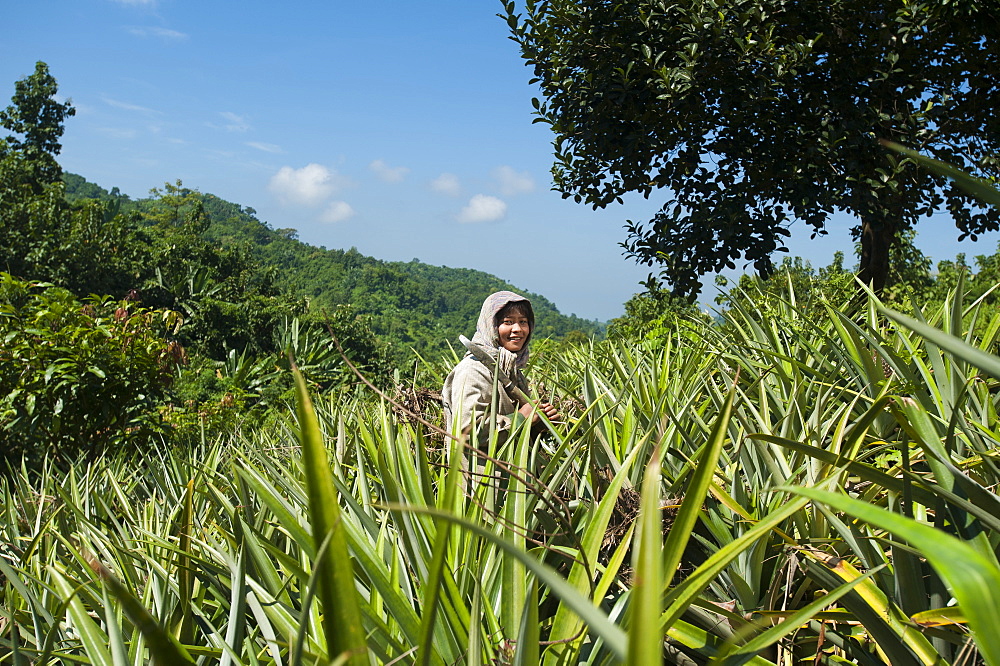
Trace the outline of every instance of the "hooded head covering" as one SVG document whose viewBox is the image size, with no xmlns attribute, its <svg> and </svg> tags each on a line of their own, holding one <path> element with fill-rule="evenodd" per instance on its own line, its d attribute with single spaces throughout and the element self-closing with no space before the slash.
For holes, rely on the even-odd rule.
<svg viewBox="0 0 1000 666">
<path fill-rule="evenodd" d="M 513 292 L 507 291 L 501 291 L 492 294 L 485 299 L 477 322 L 477 329 L 472 341 L 480 346 L 498 360 L 501 370 L 510 375 L 515 368 L 523 368 L 527 363 L 529 356 L 529 343 L 534 330 L 534 317 L 532 308 L 529 300 Z M 515 354 L 500 346 L 498 327 L 496 321 L 497 314 L 507 305 L 513 303 L 522 304 L 529 321 L 529 333 L 521 350 Z"/>
</svg>

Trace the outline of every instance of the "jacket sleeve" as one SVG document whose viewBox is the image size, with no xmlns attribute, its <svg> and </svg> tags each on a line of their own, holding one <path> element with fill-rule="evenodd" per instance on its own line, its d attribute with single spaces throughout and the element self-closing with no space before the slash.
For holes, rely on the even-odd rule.
<svg viewBox="0 0 1000 666">
<path fill-rule="evenodd" d="M 494 379 L 490 370 L 485 364 L 471 359 L 467 359 L 458 364 L 446 380 L 444 394 L 446 401 L 446 412 L 450 419 L 446 426 L 451 431 L 456 414 L 458 417 L 454 432 L 461 432 L 472 426 L 474 417 L 481 436 L 487 432 L 484 425 L 489 417 L 494 386 Z M 516 407 L 503 390 L 498 387 L 497 414 L 497 429 L 501 431 L 509 431 Z"/>
</svg>

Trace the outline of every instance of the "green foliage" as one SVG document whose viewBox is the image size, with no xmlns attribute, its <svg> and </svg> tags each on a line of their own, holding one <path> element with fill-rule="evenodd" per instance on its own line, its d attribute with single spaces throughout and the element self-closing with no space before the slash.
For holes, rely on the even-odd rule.
<svg viewBox="0 0 1000 666">
<path fill-rule="evenodd" d="M 20 136 L 9 136 L 0 142 L 0 227 L 5 237 L 0 249 L 0 268 L 24 279 L 51 282 L 79 294 L 111 294 L 120 297 L 136 285 L 135 267 L 143 264 L 143 245 L 135 236 L 135 219 L 122 214 L 114 198 L 102 202 L 82 201 L 72 206 L 65 202 L 61 168 L 55 158 L 61 148 L 59 140 L 64 131 L 63 120 L 75 113 L 71 104 L 56 101 L 57 86 L 45 63 L 37 62 L 34 74 L 16 82 L 12 105 L 0 111 L 0 125 Z"/>
<path fill-rule="evenodd" d="M 838 251 L 830 265 L 815 270 L 809 262 L 797 257 L 784 259 L 776 270 L 766 280 L 746 275 L 741 276 L 738 283 L 717 296 L 716 302 L 725 309 L 751 311 L 780 311 L 790 307 L 808 315 L 793 320 L 803 325 L 809 326 L 810 316 L 823 317 L 829 304 L 846 310 L 851 300 L 856 298 L 855 279 L 854 274 L 843 267 L 843 254 Z M 728 287 L 728 281 L 720 275 L 716 284 L 721 288 Z"/>
<path fill-rule="evenodd" d="M 342 305 L 350 305 L 357 314 L 368 317 L 373 331 L 390 344 L 393 361 L 398 364 L 410 361 L 414 350 L 423 356 L 437 355 L 447 350 L 446 341 L 455 341 L 460 334 L 469 335 L 483 300 L 490 293 L 500 290 L 512 290 L 531 298 L 539 325 L 535 336 L 560 338 L 576 329 L 589 336 L 603 333 L 600 325 L 573 315 L 564 315 L 545 297 L 522 290 L 493 276 L 476 270 L 431 266 L 415 260 L 408 262 L 386 262 L 360 254 L 356 249 L 340 250 L 313 247 L 297 239 L 294 230 L 273 230 L 257 219 L 254 211 L 206 194 L 201 199 L 212 220 L 205 236 L 220 244 L 247 242 L 254 257 L 263 265 L 274 268 L 279 286 L 305 298 L 311 313 L 320 316 Z"/>
<path fill-rule="evenodd" d="M 394 346 L 394 355 L 398 362 L 408 357 L 412 349 L 423 355 L 442 353 L 446 341 L 455 341 L 460 334 L 469 335 L 483 300 L 490 293 L 500 290 L 515 290 L 531 299 L 539 326 L 534 333 L 539 337 L 561 337 L 572 330 L 580 330 L 589 335 L 599 334 L 600 328 L 595 322 L 561 314 L 553 304 L 542 296 L 525 292 L 488 274 L 473 270 L 431 266 L 417 262 L 385 262 L 362 255 L 355 250 L 318 250 L 293 239 L 279 238 L 263 248 L 267 256 L 273 257 L 283 279 L 309 299 L 311 310 L 320 311 L 342 304 L 351 304 L 359 313 L 371 316 L 373 329 Z"/>
<path fill-rule="evenodd" d="M 625 313 L 622 317 L 614 319 L 609 323 L 608 337 L 613 338 L 633 340 L 661 341 L 672 335 L 676 325 L 681 322 L 697 322 L 694 326 L 705 325 L 709 320 L 708 316 L 700 312 L 696 304 L 665 289 L 656 280 L 651 280 L 646 283 L 646 291 L 632 296 L 624 305 Z"/>
<path fill-rule="evenodd" d="M 54 181 L 37 188 L 30 184 L 34 165 L 19 152 L 11 152 L 0 158 L 0 226 L 3 230 L 5 241 L 0 247 L 0 268 L 21 278 L 54 283 L 78 294 L 109 294 L 120 298 L 137 285 L 146 254 L 141 238 L 136 233 L 136 221 L 133 216 L 122 214 L 116 201 L 84 201 L 72 206 L 63 199 L 63 183 Z"/>
<path fill-rule="evenodd" d="M 202 204 L 202 194 L 186 188 L 179 181 L 175 184 L 166 183 L 163 190 L 153 189 L 151 198 L 135 203 L 143 225 L 142 232 L 148 240 L 148 262 L 143 275 L 141 297 L 144 304 L 177 310 L 185 315 L 186 322 L 180 340 L 190 352 L 221 361 L 233 348 L 256 355 L 275 352 L 274 339 L 281 320 L 303 313 L 305 303 L 286 294 L 276 285 L 274 272 L 260 265 L 245 242 L 215 243 L 205 235 L 212 221 Z"/>
<path fill-rule="evenodd" d="M 296 403 L 299 426 L 299 439 L 302 449 L 302 464 L 305 477 L 313 544 L 316 554 L 316 576 L 317 596 L 324 610 L 323 629 L 328 657 L 335 657 L 351 666 L 365 666 L 369 663 L 366 636 L 362 623 L 360 599 L 355 587 L 353 566 L 349 556 L 349 537 L 341 516 L 338 495 L 321 428 L 305 380 L 296 369 L 294 375 L 297 393 Z"/>
<path fill-rule="evenodd" d="M 153 404 L 165 395 L 176 359 L 163 336 L 176 317 L 173 313 L 140 309 L 126 302 L 117 303 L 106 297 L 92 297 L 81 303 L 67 290 L 49 285 L 24 282 L 0 272 L 0 397 L 0 447 L 7 462 L 17 464 L 22 458 L 30 466 L 37 465 L 46 455 L 66 465 L 82 454 L 92 457 L 109 449 L 133 452 L 139 447 L 147 447 L 157 426 Z"/>
<path fill-rule="evenodd" d="M 666 281 L 682 294 L 697 294 L 701 275 L 733 267 L 743 257 L 764 276 L 772 269 L 771 254 L 782 249 L 791 222 L 800 221 L 820 235 L 833 211 L 846 211 L 860 218 L 861 278 L 881 290 L 887 278 L 890 247 L 897 234 L 933 212 L 947 210 L 963 237 L 998 228 L 1000 212 L 978 204 L 964 191 L 906 157 L 884 150 L 878 138 L 915 146 L 977 174 L 997 177 L 1000 131 L 994 106 L 995 82 L 995 44 L 1000 36 L 995 5 L 977 0 L 942 2 L 843 0 L 788 3 L 783 0 L 726 0 L 666 4 L 650 0 L 607 2 L 509 0 L 503 13 L 542 94 L 534 101 L 538 121 L 550 125 L 555 137 L 554 185 L 564 195 L 600 208 L 618 202 L 624 194 L 664 192 L 664 207 L 649 221 L 629 222 L 626 250 L 642 264 L 659 266 Z"/>
<path fill-rule="evenodd" d="M 418 262 L 384 262 L 352 250 L 316 248 L 298 240 L 293 229 L 275 230 L 256 218 L 255 210 L 189 189 L 178 181 L 153 190 L 150 199 L 122 202 L 123 209 L 141 214 L 140 233 L 150 253 L 143 261 L 142 298 L 145 305 L 177 309 L 188 318 L 181 339 L 191 353 L 204 353 L 220 361 L 233 349 L 243 350 L 248 344 L 254 353 L 271 353 L 269 343 L 283 318 L 294 316 L 318 322 L 345 305 L 356 315 L 364 317 L 373 332 L 389 345 L 391 363 L 402 366 L 412 361 L 414 351 L 423 356 L 440 354 L 461 334 L 469 335 L 484 297 L 495 290 L 515 290 L 531 298 L 540 324 L 536 336 L 561 338 L 574 330 L 590 337 L 604 332 L 599 323 L 560 313 L 555 305 L 541 295 L 528 293 L 493 276 L 474 270 L 431 266 Z M 110 193 L 68 173 L 68 197 L 77 201 L 84 193 L 97 199 L 119 200 Z M 260 320 L 249 321 L 255 311 Z"/>
<path fill-rule="evenodd" d="M 340 306 L 323 322 L 295 318 L 283 321 L 277 328 L 270 353 L 260 354 L 245 348 L 241 351 L 230 349 L 225 359 L 218 361 L 195 355 L 180 371 L 159 414 L 170 427 L 170 442 L 191 445 L 242 430 L 257 428 L 272 418 L 276 410 L 283 410 L 294 401 L 292 359 L 309 387 L 330 396 L 346 396 L 352 394 L 360 381 L 348 362 L 369 381 L 381 388 L 388 388 L 395 376 L 389 360 L 388 347 L 371 330 L 365 317 L 356 315 L 349 306 Z"/>
<path fill-rule="evenodd" d="M 113 188 L 110 192 L 76 174 L 63 172 L 62 179 L 65 185 L 64 196 L 68 202 L 75 203 L 84 200 L 92 200 L 107 201 L 112 200 L 126 202 L 130 200 L 128 196 L 119 192 L 117 188 Z"/>
<path fill-rule="evenodd" d="M 59 180 L 62 171 L 55 159 L 61 149 L 59 141 L 64 131 L 63 121 L 66 117 L 75 115 L 75 110 L 69 102 L 61 103 L 56 100 L 57 84 L 44 62 L 38 61 L 34 73 L 16 82 L 11 105 L 0 111 L 0 126 L 20 136 L 9 136 L 0 142 L 0 159 L 17 152 L 31 168 L 26 180 L 37 193 L 45 186 Z"/>
<path fill-rule="evenodd" d="M 182 235 L 199 235 L 207 229 L 210 222 L 210 216 L 206 213 L 200 194 L 183 186 L 179 179 L 174 183 L 165 183 L 163 189 L 151 188 L 149 198 L 138 202 L 140 208 L 146 221 L 165 230 L 175 230 Z"/>
<path fill-rule="evenodd" d="M 561 342 L 566 345 L 582 345 L 586 344 L 590 341 L 590 337 L 582 331 L 577 329 L 574 329 L 567 332 Z"/>
</svg>

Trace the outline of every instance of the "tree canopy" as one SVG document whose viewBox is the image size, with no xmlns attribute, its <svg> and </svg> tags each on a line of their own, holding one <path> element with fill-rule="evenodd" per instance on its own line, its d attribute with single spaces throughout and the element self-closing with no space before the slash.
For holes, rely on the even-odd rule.
<svg viewBox="0 0 1000 666">
<path fill-rule="evenodd" d="M 69 101 L 59 102 L 56 98 L 58 87 L 55 78 L 50 74 L 46 63 L 38 61 L 34 73 L 16 82 L 11 105 L 0 111 L 0 126 L 15 133 L 0 141 L 0 159 L 15 155 L 32 166 L 32 184 L 37 192 L 43 184 L 58 181 L 62 171 L 55 158 L 61 150 L 60 139 L 64 131 L 64 118 L 75 115 L 75 109 Z"/>
<path fill-rule="evenodd" d="M 81 201 L 72 205 L 64 199 L 64 184 L 61 179 L 62 170 L 56 158 L 61 149 L 59 141 L 64 131 L 64 119 L 76 113 L 71 105 L 56 99 L 58 87 L 45 62 L 37 62 L 34 73 L 16 82 L 11 105 L 0 111 L 0 126 L 14 133 L 0 140 L 0 226 L 4 240 L 0 247 L 0 270 L 25 278 L 50 281 L 77 293 L 124 294 L 136 279 L 134 267 L 142 264 L 143 247 L 134 238 L 134 220 L 122 215 L 116 201 L 110 198 L 102 202 Z"/>
<path fill-rule="evenodd" d="M 998 175 L 1000 75 L 1000 12 L 994 2 L 963 0 L 948 3 L 928 0 L 684 0 L 667 4 L 650 0 L 527 0 L 522 15 L 513 1 L 505 4 L 505 16 L 543 97 L 534 101 L 538 122 L 548 123 L 555 135 L 554 187 L 566 196 L 599 208 L 622 200 L 623 194 L 663 192 L 664 206 L 650 221 L 627 222 L 626 252 L 645 265 L 661 265 L 663 278 L 680 294 L 697 294 L 701 276 L 746 261 L 766 275 L 796 220 L 821 235 L 832 212 L 845 211 L 861 220 L 855 232 L 861 243 L 860 277 L 880 289 L 885 283 L 892 241 L 921 218 L 945 208 L 963 237 L 1000 228 L 1000 211 L 981 206 L 943 178 L 880 146 L 879 139 L 894 140 L 988 178 Z"/>
</svg>

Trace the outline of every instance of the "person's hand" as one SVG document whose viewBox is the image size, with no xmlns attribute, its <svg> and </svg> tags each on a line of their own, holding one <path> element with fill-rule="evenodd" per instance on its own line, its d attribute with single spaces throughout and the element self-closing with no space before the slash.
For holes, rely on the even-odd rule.
<svg viewBox="0 0 1000 666">
<path fill-rule="evenodd" d="M 530 419 L 533 427 L 541 423 L 539 413 L 544 413 L 550 421 L 557 421 L 561 418 L 559 412 L 551 403 L 545 402 L 534 403 L 526 403 L 518 410 L 526 419 Z"/>
</svg>

